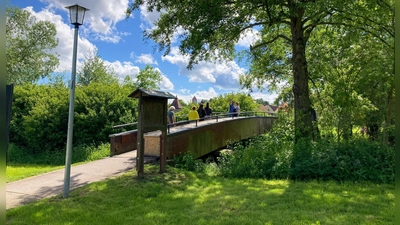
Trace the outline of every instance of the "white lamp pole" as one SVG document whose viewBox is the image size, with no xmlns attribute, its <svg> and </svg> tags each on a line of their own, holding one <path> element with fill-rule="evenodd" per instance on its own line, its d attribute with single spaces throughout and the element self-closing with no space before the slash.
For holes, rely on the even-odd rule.
<svg viewBox="0 0 400 225">
<path fill-rule="evenodd" d="M 83 7 L 76 4 L 66 7 L 69 11 L 70 15 L 70 21 L 74 26 L 74 39 L 73 52 L 72 67 L 70 87 L 70 99 L 69 108 L 68 129 L 67 138 L 66 157 L 64 178 L 64 182 L 63 197 L 66 198 L 68 197 L 70 188 L 70 173 L 72 154 L 73 127 L 74 121 L 74 106 L 75 86 L 76 70 L 77 50 L 78 34 L 78 30 L 79 26 L 83 24 L 84 15 L 89 9 Z"/>
</svg>

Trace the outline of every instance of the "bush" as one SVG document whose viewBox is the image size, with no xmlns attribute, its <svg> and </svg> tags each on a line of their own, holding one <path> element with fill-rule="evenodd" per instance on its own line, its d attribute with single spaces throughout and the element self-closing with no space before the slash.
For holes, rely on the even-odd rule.
<svg viewBox="0 0 400 225">
<path fill-rule="evenodd" d="M 258 138 L 250 140 L 247 146 L 240 145 L 233 148 L 233 153 L 224 155 L 219 158 L 221 175 L 228 177 L 244 177 L 253 178 L 282 179 L 289 178 L 295 180 L 322 180 L 326 181 L 331 180 L 342 182 L 346 181 L 359 182 L 366 181 L 376 183 L 394 183 L 395 177 L 395 152 L 394 148 L 385 146 L 363 139 L 354 140 L 347 142 L 329 142 L 323 140 L 309 144 L 302 143 L 298 144 L 293 148 L 282 148 L 279 152 L 268 146 L 272 143 L 265 138 Z M 298 151 L 295 157 L 294 151 Z M 293 161 L 296 156 L 296 162 Z"/>
<path fill-rule="evenodd" d="M 174 155 L 173 160 L 174 158 L 174 167 L 179 168 L 186 169 L 184 170 L 200 172 L 204 171 L 204 164 L 201 160 L 197 159 L 195 159 L 193 155 L 189 153 L 181 153 L 177 155 Z"/>
<path fill-rule="evenodd" d="M 64 151 L 66 147 L 68 124 L 69 102 L 69 91 L 67 88 L 44 85 L 28 85 L 16 86 L 14 91 L 10 132 L 10 141 L 19 146 L 26 151 L 31 151 L 37 154 L 42 153 L 55 154 L 56 151 Z M 88 145 L 97 147 L 102 143 L 109 142 L 109 135 L 115 132 L 112 126 L 136 121 L 137 115 L 134 108 L 137 108 L 137 100 L 126 97 L 131 90 L 126 87 L 115 85 L 93 84 L 83 87 L 78 87 L 76 91 L 75 105 L 74 110 L 73 146 L 81 146 Z"/>
<path fill-rule="evenodd" d="M 395 171 L 395 151 L 393 147 L 386 146 L 361 138 L 348 141 L 339 142 L 335 142 L 330 139 L 321 139 L 317 142 L 303 141 L 299 141 L 294 144 L 292 135 L 286 132 L 291 128 L 283 129 L 289 123 L 288 120 L 283 119 L 275 124 L 273 129 L 268 133 L 259 137 L 250 139 L 246 142 L 242 142 L 235 144 L 230 147 L 233 151 L 231 154 L 223 154 L 218 159 L 221 175 L 228 177 L 241 177 L 275 179 L 284 179 L 289 178 L 295 180 L 322 180 L 326 181 L 331 180 L 342 182 L 346 181 L 359 182 L 365 181 L 377 183 L 394 183 Z"/>
</svg>

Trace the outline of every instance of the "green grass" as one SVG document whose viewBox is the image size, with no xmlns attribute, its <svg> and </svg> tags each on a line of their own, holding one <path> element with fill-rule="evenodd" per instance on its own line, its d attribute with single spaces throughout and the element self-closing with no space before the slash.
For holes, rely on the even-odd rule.
<svg viewBox="0 0 400 225">
<path fill-rule="evenodd" d="M 48 172 L 60 169 L 65 167 L 65 152 L 46 153 L 42 153 L 41 155 L 34 154 L 30 154 L 29 150 L 24 149 L 11 144 L 10 149 L 10 161 L 6 167 L 6 182 L 11 182 Z M 89 146 L 78 146 L 73 148 L 72 159 L 72 165 L 78 165 L 84 163 L 101 159 L 109 156 L 110 152 L 110 145 L 107 143 L 101 145 L 97 147 Z"/>
<path fill-rule="evenodd" d="M 65 199 L 60 196 L 54 197 L 11 209 L 6 211 L 6 224 L 13 224 L 189 224 L 319 224 L 394 224 L 394 215 L 395 202 L 394 185 L 382 185 L 367 183 L 358 184 L 350 183 L 341 184 L 332 182 L 295 182 L 287 180 L 239 179 L 231 179 L 191 172 L 167 166 L 167 172 L 163 174 L 157 173 L 159 165 L 145 165 L 145 179 L 138 180 L 134 171 L 104 181 L 93 183 L 72 191 L 69 198 Z"/>
<path fill-rule="evenodd" d="M 6 182 L 10 182 L 41 174 L 53 171 L 59 169 L 63 168 L 64 166 L 49 165 L 37 164 L 12 164 L 12 163 L 6 166 Z"/>
</svg>

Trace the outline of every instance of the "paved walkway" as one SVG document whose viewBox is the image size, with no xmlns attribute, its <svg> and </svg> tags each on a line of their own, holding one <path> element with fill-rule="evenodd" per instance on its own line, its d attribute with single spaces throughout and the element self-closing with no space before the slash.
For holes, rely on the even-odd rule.
<svg viewBox="0 0 400 225">
<path fill-rule="evenodd" d="M 58 195 L 63 194 L 64 180 L 64 173 L 65 169 L 61 169 L 55 171 L 24 179 L 12 182 L 6 184 L 6 209 L 13 208 L 34 201 Z M 107 179 L 109 177 L 115 176 L 131 170 L 136 170 L 136 151 L 133 151 L 91 162 L 75 166 L 71 166 L 70 177 L 70 192 L 74 189 L 88 184 L 94 182 Z M 145 163 L 148 163 L 156 161 L 155 157 L 145 157 L 144 159 Z"/>
</svg>

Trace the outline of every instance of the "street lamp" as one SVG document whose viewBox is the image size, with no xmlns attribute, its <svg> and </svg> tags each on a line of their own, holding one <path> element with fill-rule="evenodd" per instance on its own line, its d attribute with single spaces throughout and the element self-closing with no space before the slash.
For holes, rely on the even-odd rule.
<svg viewBox="0 0 400 225">
<path fill-rule="evenodd" d="M 69 194 L 70 184 L 70 173 L 72 153 L 73 128 L 74 118 L 74 104 L 75 86 L 76 70 L 77 50 L 78 34 L 78 30 L 79 26 L 83 24 L 85 12 L 89 10 L 89 9 L 83 7 L 77 4 L 66 7 L 69 10 L 70 16 L 70 21 L 74 26 L 74 39 L 73 52 L 72 67 L 70 87 L 70 99 L 69 108 L 68 129 L 67 138 L 66 157 L 64 179 L 64 184 L 63 197 L 67 198 Z"/>
</svg>

